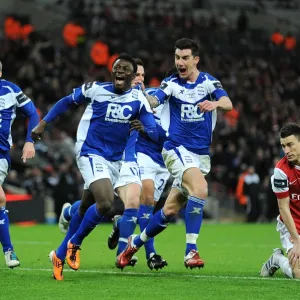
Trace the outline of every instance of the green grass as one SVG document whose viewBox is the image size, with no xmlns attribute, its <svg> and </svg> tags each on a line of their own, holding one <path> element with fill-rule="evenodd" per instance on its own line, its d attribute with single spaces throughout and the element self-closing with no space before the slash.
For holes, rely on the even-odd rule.
<svg viewBox="0 0 300 300">
<path fill-rule="evenodd" d="M 65 266 L 64 281 L 58 282 L 51 278 L 51 265 L 47 257 L 49 252 L 57 247 L 63 236 L 59 231 L 57 226 L 11 227 L 11 233 L 16 251 L 21 261 L 21 267 L 12 270 L 5 267 L 4 262 L 0 267 L 0 284 L 1 290 L 0 299 L 71 299 L 161 299 L 202 299 L 283 299 L 290 295 L 297 296 L 299 281 L 285 279 L 280 269 L 272 279 L 263 279 L 257 276 L 262 264 L 270 255 L 273 248 L 280 246 L 279 236 L 275 229 L 275 224 L 259 225 L 235 224 L 204 224 L 198 242 L 199 250 L 206 263 L 204 269 L 186 270 L 183 264 L 183 258 L 185 246 L 185 230 L 183 225 L 171 225 L 168 229 L 158 236 L 156 241 L 157 251 L 167 259 L 169 266 L 159 271 L 150 271 L 146 264 L 144 248 L 138 252 L 139 262 L 134 268 L 128 267 L 121 271 L 114 267 L 115 253 L 109 250 L 106 245 L 107 237 L 111 229 L 111 225 L 101 225 L 83 242 L 81 256 L 81 268 L 76 273 Z"/>
</svg>

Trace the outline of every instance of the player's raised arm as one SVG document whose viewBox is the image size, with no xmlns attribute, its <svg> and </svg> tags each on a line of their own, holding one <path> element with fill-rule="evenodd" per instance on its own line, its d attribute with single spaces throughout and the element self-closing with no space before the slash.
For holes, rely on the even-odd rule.
<svg viewBox="0 0 300 300">
<path fill-rule="evenodd" d="M 93 89 L 93 83 L 87 83 L 79 87 L 74 89 L 73 93 L 61 99 L 55 104 L 44 118 L 40 122 L 31 132 L 31 136 L 34 141 L 40 140 L 43 133 L 48 123 L 52 121 L 58 116 L 64 113 L 73 105 L 79 105 L 85 103 L 90 103 L 91 96 Z"/>
</svg>

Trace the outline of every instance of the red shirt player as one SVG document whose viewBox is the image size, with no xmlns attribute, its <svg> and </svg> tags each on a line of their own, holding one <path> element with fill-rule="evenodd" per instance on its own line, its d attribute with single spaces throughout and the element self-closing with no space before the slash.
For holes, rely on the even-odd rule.
<svg viewBox="0 0 300 300">
<path fill-rule="evenodd" d="M 280 133 L 280 142 L 285 155 L 276 165 L 274 170 L 274 174 L 271 178 L 272 186 L 274 192 L 277 198 L 280 214 L 278 217 L 277 230 L 280 234 L 280 239 L 283 247 L 288 255 L 286 258 L 282 249 L 278 248 L 274 249 L 273 254 L 263 266 L 261 270 L 261 276 L 266 277 L 273 276 L 276 271 L 281 268 L 285 275 L 291 278 L 300 278 L 300 228 L 300 126 L 294 123 L 288 123 L 281 128 Z"/>
</svg>

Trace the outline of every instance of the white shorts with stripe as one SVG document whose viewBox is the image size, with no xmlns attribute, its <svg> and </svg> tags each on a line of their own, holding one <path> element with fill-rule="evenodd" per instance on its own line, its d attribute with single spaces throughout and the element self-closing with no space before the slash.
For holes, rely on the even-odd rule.
<svg viewBox="0 0 300 300">
<path fill-rule="evenodd" d="M 210 156 L 208 155 L 199 155 L 189 151 L 183 146 L 180 146 L 170 150 L 163 149 L 162 153 L 165 164 L 171 174 L 174 178 L 173 186 L 181 191 L 185 195 L 187 195 L 187 191 L 182 188 L 182 179 L 184 172 L 188 169 L 193 168 L 197 168 L 201 171 L 204 176 L 210 172 L 211 165 Z"/>
<path fill-rule="evenodd" d="M 85 183 L 84 185 L 84 189 L 88 189 L 91 184 L 97 180 L 107 178 L 111 181 L 112 186 L 114 186 L 119 178 L 119 174 L 121 165 L 121 161 L 112 162 L 107 160 L 101 156 L 95 155 L 91 155 L 87 156 L 76 156 L 78 167 L 81 173 Z"/>
<path fill-rule="evenodd" d="M 138 164 L 135 162 L 129 162 L 123 161 L 121 165 L 121 168 L 120 172 L 119 177 L 114 187 L 116 188 L 130 184 L 135 183 L 141 185 L 141 181 L 140 176 Z"/>
<path fill-rule="evenodd" d="M 154 183 L 154 200 L 157 202 L 160 198 L 163 191 L 170 176 L 170 174 L 166 167 L 161 167 L 158 163 L 154 162 L 152 158 L 149 156 L 143 153 L 138 152 L 137 155 L 137 159 L 140 170 L 141 181 L 142 180 L 152 180 Z"/>
</svg>

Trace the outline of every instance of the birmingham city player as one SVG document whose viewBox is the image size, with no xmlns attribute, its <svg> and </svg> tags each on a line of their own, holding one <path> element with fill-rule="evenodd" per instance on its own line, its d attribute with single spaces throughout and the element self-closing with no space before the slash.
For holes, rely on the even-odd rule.
<svg viewBox="0 0 300 300">
<path fill-rule="evenodd" d="M 85 183 L 83 197 L 77 214 L 72 217 L 69 230 L 62 245 L 57 250 L 51 253 L 55 279 L 60 280 L 64 279 L 62 273 L 65 256 L 70 267 L 76 271 L 80 264 L 79 248 L 83 240 L 96 226 L 110 209 L 114 198 L 114 186 L 119 175 L 121 160 L 129 135 L 131 120 L 140 119 L 147 129 L 147 133 L 152 139 L 157 139 L 157 132 L 154 118 L 148 103 L 141 91 L 131 88 L 131 83 L 135 76 L 137 68 L 135 61 L 129 55 L 120 55 L 113 64 L 112 73 L 112 83 L 88 83 L 79 88 L 75 89 L 73 93 L 57 102 L 46 116 L 32 132 L 34 139 L 40 139 L 46 125 L 56 117 L 64 112 L 73 104 L 88 104 L 79 124 L 77 132 L 77 140 L 75 149 L 78 166 L 82 174 Z M 65 253 L 65 242 L 69 240 L 67 253 Z M 67 236 L 74 232 L 74 236 Z M 95 200 L 95 204 L 89 205 Z"/>
<path fill-rule="evenodd" d="M 8 81 L 1 79 L 0 82 L 0 159 L 0 241 L 2 245 L 5 258 L 6 265 L 11 268 L 19 266 L 20 264 L 18 257 L 17 257 L 10 239 L 9 226 L 9 220 L 6 208 L 5 209 L 6 199 L 4 191 L 2 187 L 4 181 L 9 171 L 11 161 L 9 152 L 12 145 L 11 128 L 13 122 L 16 116 L 16 112 L 17 110 L 29 118 L 26 141 L 23 148 L 22 157 L 24 164 L 28 158 L 29 159 L 35 157 L 35 150 L 33 142 L 30 136 L 31 130 L 39 123 L 39 117 L 33 103 L 21 90 L 17 85 Z M 0 61 L 0 77 L 2 77 L 2 64 Z"/>
<path fill-rule="evenodd" d="M 163 190 L 170 175 L 164 165 L 161 153 L 163 143 L 153 141 L 143 134 L 139 134 L 137 142 L 132 149 L 137 152 L 138 164 L 142 181 L 142 188 L 141 203 L 138 215 L 138 221 L 141 231 L 143 231 L 152 216 L 154 205 L 154 200 L 158 201 Z M 116 248 L 118 241 L 119 243 L 117 254 L 118 255 L 125 249 L 129 235 L 127 234 L 125 239 L 122 235 L 122 231 L 130 232 L 124 228 L 129 222 L 133 223 L 135 221 L 127 217 L 128 221 L 122 226 L 121 221 L 124 217 L 127 205 L 125 201 L 125 210 L 122 217 L 117 215 L 113 219 L 113 229 L 108 239 L 108 245 L 110 249 Z M 157 254 L 154 248 L 154 240 L 150 239 L 145 245 L 147 264 L 150 269 L 157 269 L 162 268 L 168 264 L 161 256 Z M 137 75 L 133 82 L 133 86 L 137 85 L 144 89 L 143 83 L 145 73 L 143 63 L 140 59 L 136 59 L 137 67 Z M 160 126 L 160 114 L 162 105 L 155 109 L 154 116 L 159 131 L 164 140 L 165 136 L 165 132 Z M 126 177 L 132 182 L 133 173 L 135 173 L 135 166 L 132 166 Z M 123 165 L 128 164 L 128 159 L 125 159 L 121 169 L 120 180 L 123 181 L 122 171 Z M 135 152 L 134 155 L 129 155 L 131 161 L 137 162 Z M 154 93 L 157 89 L 153 88 L 146 91 L 149 93 Z M 131 196 L 131 202 L 130 200 L 131 206 L 137 203 Z M 131 189 L 132 184 L 126 186 L 127 191 Z M 131 265 L 137 259 L 131 260 Z M 125 197 L 120 199 L 127 199 Z M 131 194 L 134 189 L 132 189 Z"/>
<path fill-rule="evenodd" d="M 122 216 L 115 216 L 113 219 L 113 230 L 108 240 L 108 245 L 110 249 L 114 249 L 118 246 L 117 255 L 123 251 L 127 244 L 128 238 L 135 230 L 141 191 L 141 182 L 139 174 L 139 169 L 136 160 L 135 146 L 138 135 L 136 131 L 132 131 L 123 154 L 121 168 L 119 177 L 115 186 L 115 190 L 124 204 L 125 209 Z M 72 206 L 68 203 L 64 204 L 61 215 L 59 219 L 59 228 L 64 233 L 68 232 L 69 223 L 72 217 L 80 205 L 80 201 L 76 201 Z M 137 64 L 137 70 L 136 75 L 132 83 L 132 88 L 144 82 L 144 69 L 143 62 L 139 59 L 134 59 Z M 134 257 L 131 261 L 131 265 L 134 266 L 138 259 Z"/>
<path fill-rule="evenodd" d="M 181 192 L 188 196 L 185 219 L 186 227 L 186 249 L 184 259 L 185 266 L 191 268 L 204 267 L 204 261 L 200 258 L 197 248 L 196 243 L 202 222 L 203 209 L 207 195 L 207 183 L 204 177 L 210 170 L 209 148 L 212 140 L 212 133 L 216 123 L 217 107 L 226 111 L 232 110 L 232 104 L 220 82 L 209 74 L 200 71 L 196 68 L 199 61 L 199 47 L 195 41 L 183 38 L 175 42 L 175 63 L 178 73 L 171 76 L 163 81 L 159 89 L 154 96 L 146 95 L 151 107 L 155 107 L 167 100 L 162 112 L 162 126 L 167 132 L 167 137 L 162 154 L 166 166 L 175 180 L 170 193 L 162 210 L 158 211 L 142 233 L 138 236 L 129 238 L 128 245 L 124 252 L 119 255 L 119 265 L 124 267 L 129 263 L 130 259 L 144 243 L 164 230 L 183 205 Z"/>
<path fill-rule="evenodd" d="M 136 225 L 141 192 L 141 183 L 135 150 L 136 141 L 138 136 L 137 131 L 132 131 L 124 152 L 119 178 L 115 186 L 116 192 L 124 203 L 124 212 L 122 216 L 117 215 L 113 219 L 113 229 L 108 239 L 108 245 L 110 249 L 115 249 L 118 244 L 117 256 L 124 250 L 127 244 L 129 236 L 134 233 Z M 136 75 L 132 82 L 132 88 L 133 88 L 143 83 L 145 74 L 143 61 L 137 58 L 135 60 L 137 67 Z M 131 261 L 131 265 L 135 265 L 137 258 L 134 257 Z M 118 268 L 118 259 L 115 264 Z"/>
</svg>

